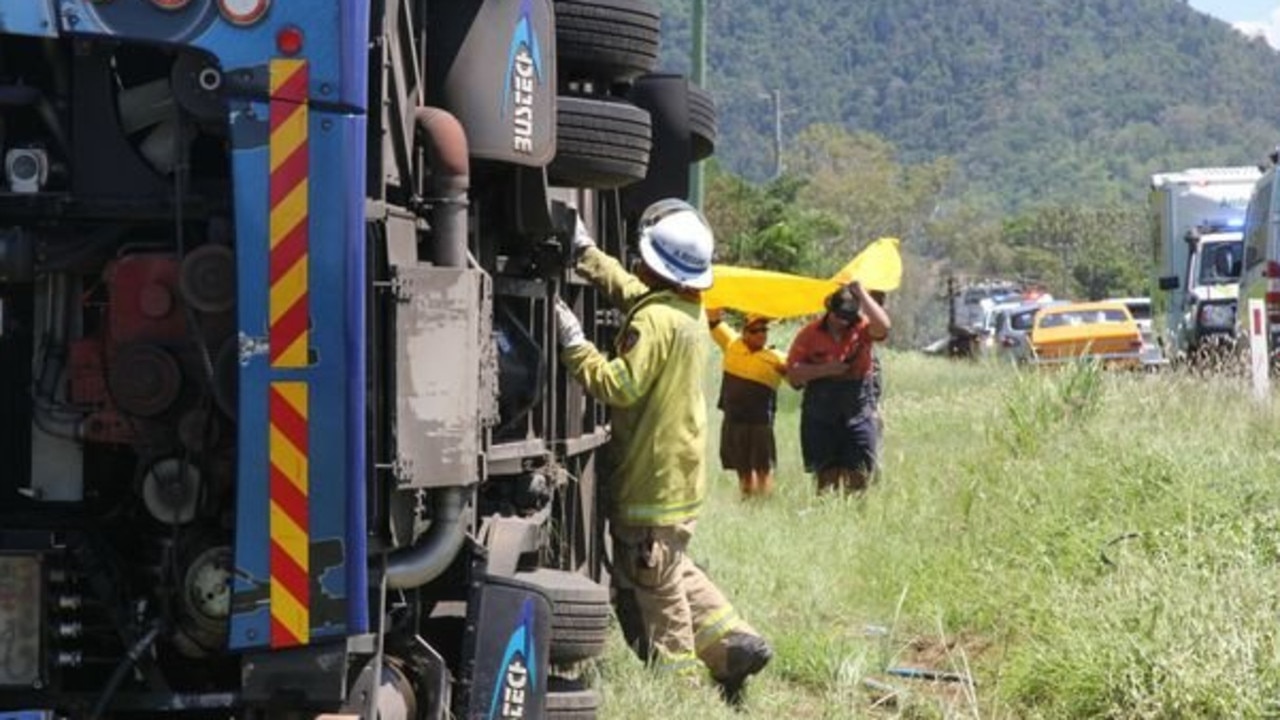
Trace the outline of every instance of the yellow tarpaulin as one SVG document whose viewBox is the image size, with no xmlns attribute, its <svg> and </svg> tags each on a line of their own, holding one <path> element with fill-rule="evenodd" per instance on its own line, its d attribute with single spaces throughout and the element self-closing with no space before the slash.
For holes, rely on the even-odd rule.
<svg viewBox="0 0 1280 720">
<path fill-rule="evenodd" d="M 870 245 L 831 278 L 827 280 L 811 278 L 784 273 L 716 264 L 714 271 L 714 285 L 702 294 L 704 304 L 709 308 L 729 308 L 745 313 L 757 314 L 777 319 L 806 315 L 821 312 L 825 298 L 842 284 L 857 279 L 869 290 L 893 291 L 900 285 L 902 270 L 898 238 L 881 238 Z"/>
<path fill-rule="evenodd" d="M 900 285 L 902 273 L 902 266 L 899 248 L 900 241 L 896 238 L 888 237 L 878 239 L 867 247 L 831 278 L 842 285 L 857 279 L 867 290 L 878 290 L 886 292 L 896 290 Z"/>
<path fill-rule="evenodd" d="M 777 319 L 810 314 L 822 311 L 824 299 L 840 285 L 835 282 L 770 271 L 721 265 L 715 265 L 714 270 L 714 285 L 702 293 L 704 305 L 709 308 L 728 308 L 750 314 L 757 314 Z"/>
</svg>

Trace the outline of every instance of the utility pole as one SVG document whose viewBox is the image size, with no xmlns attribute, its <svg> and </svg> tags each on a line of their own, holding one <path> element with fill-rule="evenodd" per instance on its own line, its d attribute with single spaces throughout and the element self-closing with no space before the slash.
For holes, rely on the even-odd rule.
<svg viewBox="0 0 1280 720">
<path fill-rule="evenodd" d="M 692 37 L 691 80 L 705 90 L 709 90 L 705 76 L 706 52 L 706 0 L 693 0 L 692 25 Z M 690 170 L 689 200 L 693 206 L 701 210 L 703 206 L 704 184 L 704 171 L 702 162 L 697 162 Z"/>
<path fill-rule="evenodd" d="M 772 104 L 773 118 L 773 157 L 774 165 L 771 179 L 775 180 L 781 177 L 784 170 L 783 163 L 783 148 L 782 121 L 783 113 L 781 103 L 781 90 L 776 88 L 766 92 L 757 92 L 759 99 L 769 100 Z"/>
<path fill-rule="evenodd" d="M 782 124 L 781 91 L 775 88 L 770 93 L 772 98 L 774 122 L 773 134 L 774 168 L 773 176 L 775 180 L 781 176 L 783 172 L 782 145 Z"/>
</svg>

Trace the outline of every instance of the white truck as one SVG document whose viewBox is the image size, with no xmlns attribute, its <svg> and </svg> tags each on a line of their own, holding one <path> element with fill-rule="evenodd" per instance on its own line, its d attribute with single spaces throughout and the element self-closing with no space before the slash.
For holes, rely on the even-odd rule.
<svg viewBox="0 0 1280 720">
<path fill-rule="evenodd" d="M 999 303 L 1019 299 L 1024 289 L 1020 283 L 1008 280 L 991 279 L 975 280 L 949 277 L 947 283 L 947 298 L 949 307 L 947 355 L 954 357 L 976 357 L 991 348 L 992 334 L 988 325 L 992 309 Z"/>
<path fill-rule="evenodd" d="M 1152 175 L 1149 205 L 1152 218 L 1155 286 L 1162 292 L 1154 294 L 1159 339 L 1167 356 L 1194 359 L 1210 351 L 1230 347 L 1234 341 L 1235 312 L 1242 255 L 1242 230 L 1246 208 L 1255 184 L 1262 173 L 1254 166 L 1197 168 Z"/>
</svg>

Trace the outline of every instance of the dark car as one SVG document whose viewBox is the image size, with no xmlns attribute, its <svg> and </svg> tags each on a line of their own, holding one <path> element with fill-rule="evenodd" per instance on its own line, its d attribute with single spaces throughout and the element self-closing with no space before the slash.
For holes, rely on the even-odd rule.
<svg viewBox="0 0 1280 720">
<path fill-rule="evenodd" d="M 1063 303 L 1056 301 L 1036 301 L 1022 303 L 1009 307 L 1005 307 L 998 310 L 993 321 L 994 337 L 997 358 L 1014 362 L 1028 362 L 1032 357 L 1029 334 L 1034 324 L 1036 313 L 1043 308 Z"/>
</svg>

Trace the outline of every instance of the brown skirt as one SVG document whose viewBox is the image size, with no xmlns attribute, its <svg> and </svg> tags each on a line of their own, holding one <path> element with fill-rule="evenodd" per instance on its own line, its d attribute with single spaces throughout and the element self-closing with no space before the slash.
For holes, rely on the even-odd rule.
<svg viewBox="0 0 1280 720">
<path fill-rule="evenodd" d="M 762 471 L 771 470 L 776 464 L 776 448 L 772 425 L 737 423 L 726 419 L 721 427 L 720 446 L 720 457 L 723 468 L 727 470 L 744 471 Z"/>
</svg>

